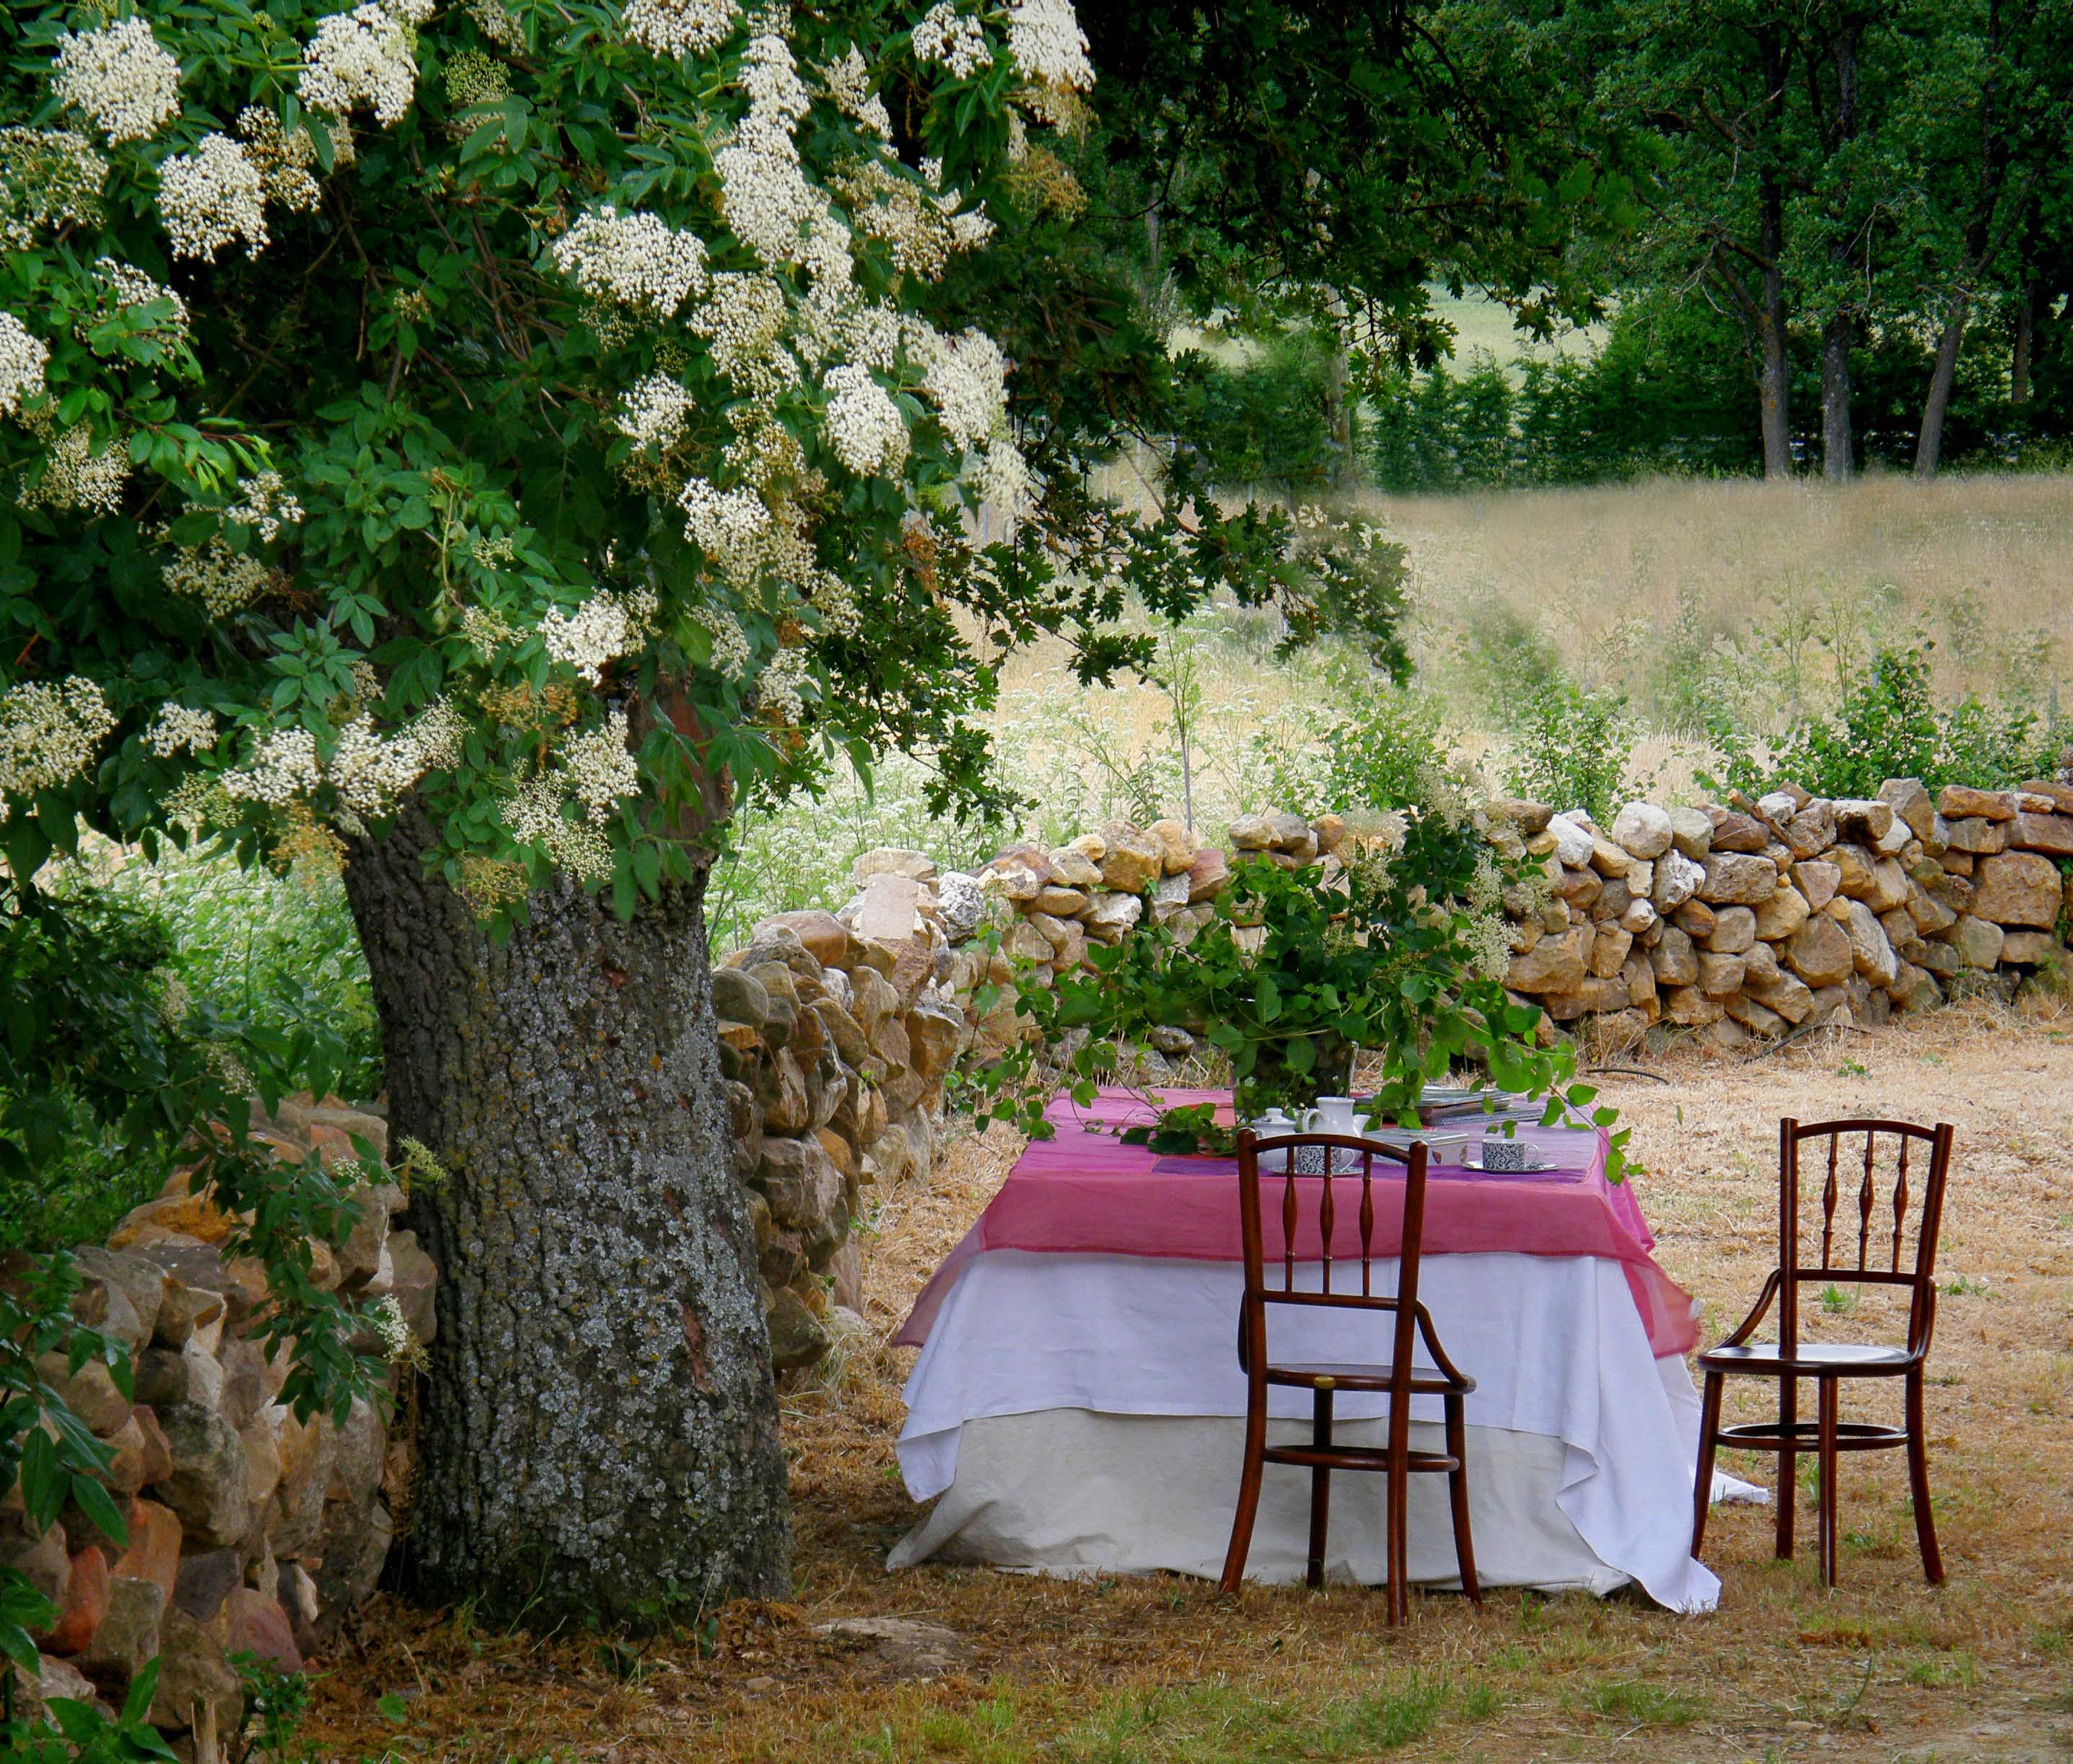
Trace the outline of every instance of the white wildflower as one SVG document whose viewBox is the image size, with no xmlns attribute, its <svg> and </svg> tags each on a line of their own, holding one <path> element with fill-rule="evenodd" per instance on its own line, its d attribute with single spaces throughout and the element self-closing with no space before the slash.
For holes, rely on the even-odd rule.
<svg viewBox="0 0 2073 1764">
<path fill-rule="evenodd" d="M 10 128 L 0 130 L 0 249 L 22 250 L 31 245 L 39 233 L 66 227 L 97 225 L 103 212 L 100 198 L 109 164 L 84 135 L 73 131 Z"/>
<path fill-rule="evenodd" d="M 259 738 L 249 766 L 223 772 L 220 781 L 225 791 L 233 799 L 254 801 L 277 809 L 315 789 L 321 778 L 321 768 L 312 733 L 298 727 L 273 731 Z"/>
<path fill-rule="evenodd" d="M 108 515 L 118 513 L 130 468 L 127 447 L 118 438 L 97 454 L 92 451 L 92 429 L 84 422 L 68 427 L 47 449 L 42 476 L 20 493 L 23 505 L 86 510 Z"/>
<path fill-rule="evenodd" d="M 748 639 L 739 620 L 732 612 L 723 607 L 710 607 L 700 609 L 694 616 L 711 633 L 711 666 L 724 677 L 738 682 L 744 677 L 752 657 Z"/>
<path fill-rule="evenodd" d="M 466 10 L 490 42 L 500 48 L 509 51 L 523 46 L 523 27 L 501 0 L 468 0 Z"/>
<path fill-rule="evenodd" d="M 515 633 L 510 624 L 492 608 L 473 604 L 464 608 L 460 624 L 464 639 L 484 660 L 492 658 L 510 643 Z"/>
<path fill-rule="evenodd" d="M 600 830 L 588 822 L 571 822 L 564 812 L 567 800 L 560 779 L 551 773 L 535 777 L 505 800 L 500 810 L 501 818 L 514 839 L 521 843 L 544 846 L 550 857 L 584 881 L 596 883 L 608 879 L 614 868 L 612 848 Z"/>
<path fill-rule="evenodd" d="M 752 579 L 765 554 L 765 538 L 771 525 L 769 509 L 761 498 L 746 488 L 720 491 L 706 480 L 694 477 L 686 484 L 678 499 L 686 514 L 686 535 L 728 579 L 740 583 Z"/>
<path fill-rule="evenodd" d="M 121 312 L 161 302 L 168 303 L 169 313 L 153 327 L 151 333 L 168 346 L 176 346 L 187 340 L 191 319 L 184 301 L 176 291 L 156 281 L 139 270 L 112 258 L 101 257 L 93 265 L 94 277 L 103 302 Z"/>
<path fill-rule="evenodd" d="M 923 65 L 941 64 L 955 77 L 962 80 L 991 65 L 993 58 L 978 19 L 962 14 L 949 0 L 941 0 L 913 27 L 912 41 L 917 60 Z"/>
<path fill-rule="evenodd" d="M 267 588 L 272 573 L 261 559 L 233 551 L 221 538 L 214 538 L 201 548 L 183 548 L 162 570 L 163 580 L 173 592 L 200 600 L 212 615 L 221 618 L 243 608 Z"/>
<path fill-rule="evenodd" d="M 57 685 L 25 682 L 0 693 L 0 822 L 8 818 L 10 799 L 65 785 L 92 769 L 99 746 L 117 722 L 97 683 L 72 675 Z"/>
<path fill-rule="evenodd" d="M 977 329 L 968 329 L 955 337 L 943 338 L 925 373 L 923 389 L 938 404 L 946 434 L 958 448 L 968 448 L 983 443 L 991 434 L 1005 405 L 1005 361 L 996 343 Z"/>
<path fill-rule="evenodd" d="M 212 747 L 216 736 L 216 719 L 212 711 L 169 703 L 163 705 L 146 732 L 145 739 L 159 757 L 170 757 L 182 751 L 200 752 Z"/>
<path fill-rule="evenodd" d="M 843 113 L 856 122 L 865 132 L 882 140 L 889 138 L 892 130 L 890 117 L 882 97 L 872 89 L 870 71 L 854 44 L 848 47 L 843 56 L 822 70 L 823 84 L 830 98 Z"/>
<path fill-rule="evenodd" d="M 24 402 L 41 398 L 45 388 L 44 373 L 49 354 L 48 348 L 14 314 L 0 310 L 0 414 L 17 414 Z"/>
<path fill-rule="evenodd" d="M 261 175 L 267 198 L 296 212 L 314 212 L 320 204 L 321 191 L 315 173 L 319 163 L 311 128 L 324 129 L 329 138 L 335 167 L 349 163 L 354 156 L 349 131 L 340 119 L 320 121 L 312 117 L 291 131 L 284 130 L 279 116 L 259 106 L 247 106 L 239 113 L 237 126 Z"/>
<path fill-rule="evenodd" d="M 823 430 L 830 448 L 849 469 L 861 476 L 896 469 L 907 455 L 909 439 L 901 413 L 889 394 L 860 366 L 848 363 L 829 371 L 824 383 L 831 394 L 823 418 Z"/>
<path fill-rule="evenodd" d="M 825 209 L 825 200 L 804 178 L 793 132 L 810 105 L 810 96 L 799 78 L 789 44 L 773 32 L 753 39 L 745 58 L 741 82 L 752 102 L 732 142 L 716 154 L 714 164 L 721 180 L 723 212 L 738 237 L 767 265 L 797 262 L 802 239 L 816 216 Z"/>
<path fill-rule="evenodd" d="M 1469 925 L 1462 939 L 1473 970 L 1486 979 L 1502 981 L 1508 972 L 1511 958 L 1510 942 L 1513 927 L 1502 913 L 1487 913 L 1478 915 Z"/>
<path fill-rule="evenodd" d="M 707 53 L 729 35 L 742 11 L 738 0 L 630 0 L 622 13 L 621 28 L 627 39 L 657 56 L 678 59 Z"/>
<path fill-rule="evenodd" d="M 417 72 L 411 18 L 407 9 L 369 3 L 322 19 L 307 50 L 297 93 L 311 109 L 342 117 L 362 104 L 371 108 L 382 126 L 392 126 L 404 116 L 414 97 Z"/>
<path fill-rule="evenodd" d="M 682 435 L 686 415 L 696 402 L 680 382 L 667 374 L 649 374 L 622 398 L 621 407 L 615 420 L 616 427 L 643 447 L 653 446 L 666 450 Z"/>
<path fill-rule="evenodd" d="M 1088 41 L 1079 27 L 1070 0 L 1016 0 L 1009 8 L 1008 47 L 1021 72 L 1042 85 L 1072 91 L 1086 91 L 1094 84 L 1094 74 L 1088 57 Z"/>
<path fill-rule="evenodd" d="M 690 315 L 687 326 L 696 334 L 710 338 L 712 364 L 741 393 L 774 392 L 798 380 L 797 360 L 777 345 L 789 320 L 789 309 L 784 290 L 769 275 L 725 271 L 714 278 L 711 297 Z"/>
<path fill-rule="evenodd" d="M 217 251 L 236 239 L 243 239 L 249 255 L 256 256 L 269 241 L 263 208 L 265 190 L 260 171 L 242 146 L 220 133 L 206 135 L 195 152 L 168 159 L 160 167 L 159 208 L 175 255 L 213 260 Z"/>
<path fill-rule="evenodd" d="M 585 806 L 586 818 L 596 824 L 608 820 L 616 801 L 639 792 L 640 771 L 634 756 L 628 751 L 628 723 L 624 710 L 613 710 L 603 727 L 572 738 L 565 749 L 564 763 L 574 798 Z"/>
<path fill-rule="evenodd" d="M 862 616 L 848 581 L 830 571 L 821 571 L 810 596 L 811 604 L 821 614 L 829 629 L 843 636 L 855 636 L 862 628 Z"/>
<path fill-rule="evenodd" d="M 59 40 L 53 80 L 54 93 L 64 105 L 84 111 L 110 142 L 146 139 L 179 113 L 178 88 L 182 72 L 178 60 L 158 45 L 147 22 L 130 17 L 84 34 L 66 32 Z"/>
<path fill-rule="evenodd" d="M 555 266 L 587 293 L 653 308 L 665 316 L 673 315 L 691 295 L 703 291 L 707 283 L 706 246 L 696 235 L 672 229 L 657 216 L 643 212 L 620 213 L 608 204 L 580 217 L 551 247 Z"/>
<path fill-rule="evenodd" d="M 365 713 L 344 725 L 324 773 L 341 804 L 361 814 L 382 817 L 390 813 L 396 799 L 409 790 L 425 769 L 420 744 L 407 729 L 394 736 L 383 736 Z"/>
<path fill-rule="evenodd" d="M 393 1364 L 412 1364 L 422 1359 L 423 1350 L 415 1341 L 398 1300 L 393 1295 L 384 1295 L 369 1312 L 368 1318 L 381 1345 L 383 1358 Z"/>
<path fill-rule="evenodd" d="M 435 700 L 410 727 L 409 732 L 423 770 L 449 770 L 458 764 L 462 756 L 468 728 L 450 699 L 443 696 Z"/>
<path fill-rule="evenodd" d="M 238 501 L 225 510 L 224 519 L 232 523 L 255 527 L 262 542 L 273 542 L 283 526 L 300 522 L 305 513 L 278 471 L 268 470 L 252 478 L 240 478 L 237 482 Z"/>
<path fill-rule="evenodd" d="M 540 629 L 550 659 L 571 666 L 590 686 L 600 685 L 604 665 L 636 649 L 646 632 L 643 626 L 653 618 L 653 597 L 647 595 L 637 600 L 602 591 L 583 604 L 572 615 L 551 608 L 541 622 Z"/>
</svg>

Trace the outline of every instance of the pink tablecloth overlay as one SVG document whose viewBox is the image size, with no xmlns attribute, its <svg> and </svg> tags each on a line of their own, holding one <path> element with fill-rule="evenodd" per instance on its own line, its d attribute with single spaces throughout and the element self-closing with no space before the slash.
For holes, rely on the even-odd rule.
<svg viewBox="0 0 2073 1764">
<path fill-rule="evenodd" d="M 899 1346 L 919 1346 L 926 1338 L 939 1305 L 971 1256 L 992 1249 L 1234 1262 L 1242 1256 L 1234 1159 L 1163 1156 L 1116 1138 L 1117 1124 L 1148 1119 L 1144 1105 L 1126 1092 L 1107 1090 L 1084 1110 L 1061 1095 L 1045 1112 L 1057 1130 L 1055 1138 L 1031 1142 L 987 1209 L 928 1282 L 895 1339 Z M 1608 1141 L 1602 1130 L 1519 1128 L 1519 1135 L 1571 1167 L 1531 1175 L 1494 1177 L 1436 1162 L 1428 1167 L 1424 1254 L 1504 1252 L 1613 1259 L 1621 1263 L 1656 1356 L 1688 1353 L 1697 1337 L 1692 1300 L 1653 1260 L 1654 1241 L 1630 1183 L 1609 1184 L 1604 1175 Z M 1389 1164 L 1377 1160 L 1373 1254 L 1394 1257 L 1399 1249 L 1400 1203 L 1379 1189 Z M 1359 1254 L 1357 1208 L 1341 1177 L 1333 1239 L 1334 1259 Z M 1296 1257 L 1309 1262 L 1319 1256 L 1315 1193 L 1303 1195 Z M 1278 1174 L 1263 1221 L 1269 1258 L 1281 1255 Z M 1159 1093 L 1168 1107 L 1207 1101 L 1228 1107 L 1228 1093 L 1166 1090 Z M 1298 1179 L 1299 1189 L 1315 1190 L 1318 1178 Z"/>
</svg>

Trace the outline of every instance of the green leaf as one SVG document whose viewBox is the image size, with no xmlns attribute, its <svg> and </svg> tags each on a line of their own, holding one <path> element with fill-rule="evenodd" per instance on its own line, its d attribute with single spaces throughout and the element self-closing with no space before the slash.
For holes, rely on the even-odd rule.
<svg viewBox="0 0 2073 1764">
<path fill-rule="evenodd" d="M 72 1499 L 108 1539 L 120 1548 L 126 1546 L 128 1541 L 126 1523 L 105 1486 L 84 1474 L 74 1474 L 71 1479 L 71 1493 Z"/>
</svg>

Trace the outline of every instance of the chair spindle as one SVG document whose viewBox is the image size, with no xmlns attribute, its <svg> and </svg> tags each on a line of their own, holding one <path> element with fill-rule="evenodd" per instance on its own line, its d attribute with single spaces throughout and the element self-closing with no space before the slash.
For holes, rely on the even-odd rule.
<svg viewBox="0 0 2073 1764">
<path fill-rule="evenodd" d="M 1868 1129 L 1866 1134 L 1864 1170 L 1858 1202 L 1860 1218 L 1860 1236 L 1857 1267 L 1861 1271 L 1867 1267 L 1869 1222 L 1873 1206 L 1874 1159 L 1876 1133 Z"/>
<path fill-rule="evenodd" d="M 1821 1266 L 1824 1270 L 1832 1266 L 1832 1252 L 1834 1215 L 1838 1200 L 1837 1141 L 1831 1136 L 1828 1149 L 1828 1175 L 1822 1201 L 1824 1218 Z"/>
<path fill-rule="evenodd" d="M 1909 1138 L 1903 1135 L 1900 1143 L 1898 1177 L 1893 1206 L 1894 1220 L 1893 1244 L 1890 1271 L 1898 1274 L 1899 1270 L 1905 1216 L 1909 1197 L 1908 1182 Z"/>
</svg>

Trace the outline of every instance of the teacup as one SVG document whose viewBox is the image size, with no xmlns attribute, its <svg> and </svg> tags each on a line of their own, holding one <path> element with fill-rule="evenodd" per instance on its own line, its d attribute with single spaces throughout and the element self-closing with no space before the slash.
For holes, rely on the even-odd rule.
<svg viewBox="0 0 2073 1764">
<path fill-rule="evenodd" d="M 1495 1135 L 1484 1138 L 1481 1148 L 1482 1168 L 1489 1172 L 1521 1173 L 1531 1168 L 1535 1160 L 1532 1148 L 1525 1140 Z"/>
</svg>

